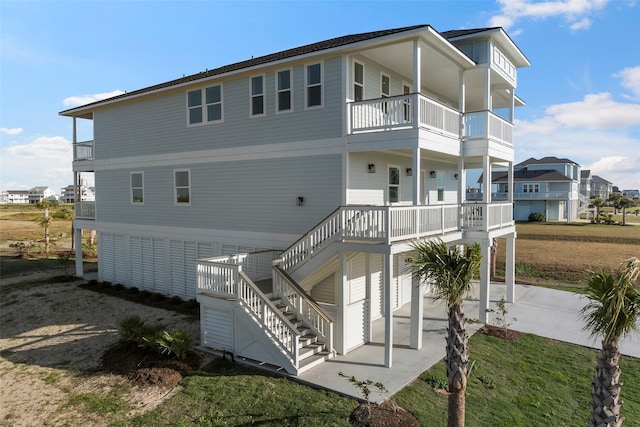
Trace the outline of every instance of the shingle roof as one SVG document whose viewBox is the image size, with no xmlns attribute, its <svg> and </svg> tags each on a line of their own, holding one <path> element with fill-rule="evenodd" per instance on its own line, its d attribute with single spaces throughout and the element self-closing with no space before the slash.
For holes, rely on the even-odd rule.
<svg viewBox="0 0 640 427">
<path fill-rule="evenodd" d="M 569 159 L 565 158 L 559 158 L 551 156 L 547 156 L 549 157 L 544 157 L 540 159 L 530 158 L 514 166 L 522 166 L 540 164 L 552 164 L 565 163 L 578 164 L 573 161 Z"/>
<path fill-rule="evenodd" d="M 581 170 L 581 178 L 589 178 L 590 174 L 591 176 L 591 171 L 587 169 L 583 170 Z"/>
<path fill-rule="evenodd" d="M 604 179 L 597 175 L 593 175 L 592 177 L 592 181 L 599 183 L 612 184 L 612 183 Z"/>
<path fill-rule="evenodd" d="M 554 170 L 530 170 L 524 169 L 522 170 L 514 171 L 513 178 L 514 182 L 531 181 L 570 181 L 572 179 Z M 508 182 L 508 178 L 507 171 L 497 171 L 492 173 L 492 183 Z M 483 183 L 483 177 L 481 174 L 477 183 Z"/>
<path fill-rule="evenodd" d="M 441 36 L 447 39 L 450 39 L 478 33 L 481 32 L 485 32 L 491 30 L 497 30 L 501 27 L 489 27 L 487 28 L 466 29 L 456 30 L 451 30 L 439 33 Z"/>
<path fill-rule="evenodd" d="M 403 32 L 410 31 L 429 26 L 424 24 L 391 29 L 355 34 L 338 37 L 302 46 L 262 56 L 212 69 L 144 88 L 129 92 L 110 98 L 62 111 L 60 115 L 78 108 L 82 108 L 107 101 L 111 101 L 186 83 L 259 65 L 338 47 L 395 34 Z"/>
</svg>

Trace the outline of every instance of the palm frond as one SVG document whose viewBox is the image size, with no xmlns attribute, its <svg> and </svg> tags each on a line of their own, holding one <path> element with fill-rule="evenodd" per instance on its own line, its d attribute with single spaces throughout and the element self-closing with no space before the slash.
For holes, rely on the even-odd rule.
<svg viewBox="0 0 640 427">
<path fill-rule="evenodd" d="M 436 241 L 418 242 L 413 245 L 414 250 L 409 260 L 413 276 L 420 280 L 430 280 L 433 284 L 435 297 L 446 301 L 449 307 L 461 300 L 471 292 L 471 281 L 477 275 L 480 268 L 480 248 L 477 244 L 467 248 L 466 252 L 460 251 L 457 246 L 450 250 L 444 242 L 438 240 Z"/>
<path fill-rule="evenodd" d="M 583 294 L 590 300 L 581 311 L 581 315 L 585 321 L 584 330 L 590 332 L 592 336 L 599 335 L 603 336 L 605 342 L 615 341 L 633 331 L 638 329 L 637 322 L 640 317 L 640 284 L 637 280 L 640 276 L 640 261 L 636 258 L 631 258 L 622 263 L 621 267 L 614 273 L 603 271 L 591 271 Z"/>
</svg>

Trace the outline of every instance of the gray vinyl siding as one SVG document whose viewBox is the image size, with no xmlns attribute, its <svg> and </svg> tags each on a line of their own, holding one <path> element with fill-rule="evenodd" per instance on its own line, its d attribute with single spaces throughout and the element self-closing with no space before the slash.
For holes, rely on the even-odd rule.
<svg viewBox="0 0 640 427">
<path fill-rule="evenodd" d="M 250 118 L 249 110 L 250 102 L 249 90 L 250 78 L 256 74 L 247 73 L 226 79 L 210 81 L 206 84 L 158 94 L 97 110 L 94 115 L 95 160 L 101 160 L 154 154 L 153 155 L 213 149 L 333 138 L 342 136 L 342 112 L 344 100 L 342 88 L 342 63 L 340 56 L 323 61 L 323 107 L 305 110 L 305 65 L 319 62 L 297 63 L 293 68 L 293 112 L 275 114 L 275 73 L 286 66 L 274 68 L 266 72 L 266 116 Z M 191 126 L 187 125 L 186 91 L 212 86 L 216 84 L 222 84 L 223 112 L 223 122 Z"/>
<path fill-rule="evenodd" d="M 130 170 L 109 170 L 96 172 L 96 192 L 100 195 L 96 202 L 96 214 L 100 222 L 178 227 L 182 224 L 186 227 L 196 228 L 253 231 L 268 233 L 302 234 L 341 204 L 342 158 L 339 154 L 321 156 L 229 162 L 183 166 L 178 169 L 189 169 L 191 182 L 191 202 L 189 206 L 174 204 L 174 167 L 134 168 L 144 172 L 144 203 L 139 205 L 130 203 Z M 296 206 L 297 196 L 304 197 L 304 206 Z"/>
</svg>

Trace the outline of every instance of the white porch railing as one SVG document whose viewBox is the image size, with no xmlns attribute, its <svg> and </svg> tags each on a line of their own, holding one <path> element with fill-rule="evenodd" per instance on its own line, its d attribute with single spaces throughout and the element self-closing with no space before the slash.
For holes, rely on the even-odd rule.
<svg viewBox="0 0 640 427">
<path fill-rule="evenodd" d="M 513 125 L 507 121 L 490 111 L 482 111 L 478 112 L 464 113 L 465 133 L 464 137 L 468 140 L 480 139 L 485 140 L 494 140 L 512 146 L 513 144 Z"/>
<path fill-rule="evenodd" d="M 93 154 L 94 140 L 89 141 L 77 142 L 73 144 L 74 161 L 85 160 L 93 160 Z"/>
<path fill-rule="evenodd" d="M 82 201 L 75 203 L 75 216 L 74 214 L 75 219 L 95 220 L 96 216 L 95 201 Z"/>
<path fill-rule="evenodd" d="M 578 192 L 556 191 L 552 191 L 550 192 L 519 192 L 513 193 L 514 200 L 562 200 L 577 199 L 581 196 Z M 508 197 L 508 193 L 502 192 L 493 192 L 491 198 L 493 200 L 506 200 Z M 483 197 L 483 193 L 467 193 L 466 197 L 469 200 L 482 200 Z"/>
<path fill-rule="evenodd" d="M 292 364 L 294 368 L 298 366 L 299 331 L 259 289 L 253 282 L 242 270 L 242 261 L 247 254 L 240 255 L 228 256 L 197 260 L 197 292 L 230 299 L 235 299 L 244 307 L 246 311 L 260 326 Z"/>
<path fill-rule="evenodd" d="M 513 225 L 513 207 L 512 203 L 493 203 L 489 204 L 481 203 L 465 203 L 463 206 L 463 229 L 467 230 L 488 231 Z"/>
<path fill-rule="evenodd" d="M 350 132 L 354 133 L 396 129 L 404 129 L 420 127 L 444 134 L 459 140 L 460 116 L 459 112 L 438 102 L 419 94 L 404 95 L 356 102 L 350 103 L 350 111 L 351 121 Z"/>
<path fill-rule="evenodd" d="M 306 294 L 289 275 L 278 266 L 274 266 L 273 287 L 273 292 L 274 296 L 281 298 L 287 305 L 292 312 L 296 313 L 305 320 L 314 332 L 327 346 L 326 351 L 333 352 L 333 323 L 313 299 Z"/>
</svg>

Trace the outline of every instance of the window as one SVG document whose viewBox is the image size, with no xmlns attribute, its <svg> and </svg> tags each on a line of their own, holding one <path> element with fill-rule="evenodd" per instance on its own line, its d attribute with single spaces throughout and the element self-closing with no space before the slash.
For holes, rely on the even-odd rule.
<svg viewBox="0 0 640 427">
<path fill-rule="evenodd" d="M 437 171 L 436 175 L 437 181 L 437 201 L 444 201 L 445 185 L 445 176 L 443 171 Z"/>
<path fill-rule="evenodd" d="M 395 203 L 399 202 L 399 197 L 400 193 L 399 189 L 400 185 L 400 171 L 399 167 L 393 166 L 389 166 L 388 186 L 389 200 L 390 203 Z"/>
<path fill-rule="evenodd" d="M 362 101 L 364 98 L 364 65 L 358 62 L 354 62 L 354 82 L 353 93 L 354 101 Z"/>
<path fill-rule="evenodd" d="M 175 197 L 174 200 L 176 204 L 183 204 L 190 205 L 190 170 L 174 170 Z"/>
<path fill-rule="evenodd" d="M 390 96 L 390 79 L 389 75 L 381 74 L 381 98 L 385 98 Z"/>
<path fill-rule="evenodd" d="M 292 96 L 291 79 L 292 73 L 291 68 L 290 69 L 277 72 L 276 92 L 277 112 L 281 112 L 292 111 Z"/>
<path fill-rule="evenodd" d="M 523 187 L 523 192 L 526 193 L 538 193 L 539 191 L 539 184 L 524 184 Z"/>
<path fill-rule="evenodd" d="M 260 116 L 264 115 L 265 111 L 264 83 L 264 76 L 256 76 L 251 78 L 251 116 Z"/>
<path fill-rule="evenodd" d="M 313 107 L 322 106 L 322 66 L 319 62 L 318 64 L 314 64 L 306 66 L 306 74 L 305 78 L 306 90 L 306 108 Z"/>
<path fill-rule="evenodd" d="M 411 115 L 412 111 L 411 104 L 411 99 L 407 97 L 403 101 L 403 117 L 405 122 L 410 122 L 411 120 Z M 408 84 L 403 82 L 403 95 L 410 95 L 412 91 L 411 86 Z"/>
<path fill-rule="evenodd" d="M 131 198 L 131 203 L 142 204 L 144 200 L 143 172 L 131 172 L 130 176 Z"/>
<path fill-rule="evenodd" d="M 222 121 L 222 89 L 221 85 L 217 85 L 206 88 L 187 92 L 188 125 L 194 125 L 209 122 L 215 122 Z"/>
</svg>

